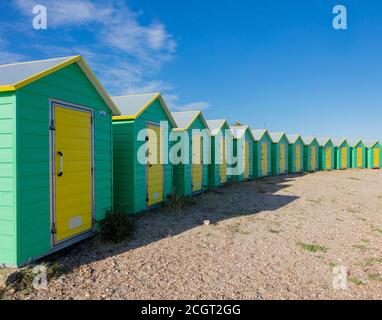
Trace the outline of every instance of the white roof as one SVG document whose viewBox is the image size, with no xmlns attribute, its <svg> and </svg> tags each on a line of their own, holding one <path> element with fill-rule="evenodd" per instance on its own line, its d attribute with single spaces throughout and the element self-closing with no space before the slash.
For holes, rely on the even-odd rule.
<svg viewBox="0 0 382 320">
<path fill-rule="evenodd" d="M 305 145 L 309 145 L 317 138 L 310 136 L 306 137 L 302 137 L 303 142 L 304 140 Z"/>
<path fill-rule="evenodd" d="M 230 129 L 232 134 L 235 139 L 239 139 L 244 135 L 247 130 L 250 132 L 249 127 L 248 125 L 243 125 L 241 126 L 230 126 Z M 253 136 L 251 132 L 252 138 Z"/>
<path fill-rule="evenodd" d="M 251 131 L 255 141 L 258 141 L 262 139 L 260 138 L 262 138 L 265 133 L 266 135 L 267 130 L 265 129 L 255 129 L 251 130 Z"/>
<path fill-rule="evenodd" d="M 291 135 L 287 134 L 287 137 L 290 143 L 292 143 L 292 144 L 296 142 L 301 136 L 297 134 Z"/>
<path fill-rule="evenodd" d="M 331 139 L 333 143 L 333 145 L 337 147 L 341 146 L 344 142 L 346 142 L 348 141 L 344 138 L 335 138 Z"/>
<path fill-rule="evenodd" d="M 226 122 L 226 119 L 218 119 L 216 120 L 206 120 L 206 122 L 210 130 L 212 135 L 217 135 L 222 128 Z"/>
<path fill-rule="evenodd" d="M 121 115 L 125 116 L 132 115 L 136 115 L 140 110 L 154 99 L 158 94 L 156 93 L 151 93 L 147 94 L 138 94 L 128 95 L 116 97 L 112 97 L 113 102 L 115 103 L 121 112 Z"/>
<path fill-rule="evenodd" d="M 274 143 L 278 143 L 282 138 L 285 135 L 286 136 L 284 132 L 269 132 L 270 135 L 272 140 Z M 289 142 L 288 138 L 286 137 L 288 141 Z"/>
<path fill-rule="evenodd" d="M 12 85 L 20 82 L 26 79 L 34 76 L 39 73 L 43 72 L 61 64 L 68 61 L 76 57 L 64 57 L 54 59 L 26 62 L 16 63 L 12 64 L 0 65 L 0 86 Z"/>
<path fill-rule="evenodd" d="M 199 115 L 206 128 L 208 128 L 208 126 L 201 112 L 202 111 L 184 111 L 182 112 L 171 112 L 171 114 L 176 124 L 179 129 L 188 129 L 188 128 Z"/>
<path fill-rule="evenodd" d="M 320 146 L 324 146 L 332 139 L 328 138 L 317 138 L 317 140 Z"/>
<path fill-rule="evenodd" d="M 360 139 L 351 139 L 349 140 L 348 141 L 349 145 L 353 147 L 354 146 L 355 146 L 361 142 L 363 141 Z"/>
<path fill-rule="evenodd" d="M 119 111 L 104 88 L 102 86 L 84 60 L 81 56 L 73 56 L 69 57 L 65 57 L 46 60 L 42 60 L 10 64 L 0 65 L 0 92 L 15 91 L 29 84 L 53 73 L 74 63 L 78 65 L 108 106 L 114 115 L 120 115 Z"/>
</svg>

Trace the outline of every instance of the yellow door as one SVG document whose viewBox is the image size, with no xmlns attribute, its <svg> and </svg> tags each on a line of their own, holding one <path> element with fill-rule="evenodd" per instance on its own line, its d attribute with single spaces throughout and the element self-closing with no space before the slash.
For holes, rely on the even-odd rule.
<svg viewBox="0 0 382 320">
<path fill-rule="evenodd" d="M 192 190 L 193 192 L 200 191 L 202 188 L 202 144 L 201 137 L 200 133 L 193 133 L 192 136 Z"/>
<path fill-rule="evenodd" d="M 341 167 L 342 169 L 346 169 L 347 167 L 347 147 L 342 147 L 341 150 Z"/>
<path fill-rule="evenodd" d="M 374 153 L 374 166 L 375 168 L 379 168 L 380 166 L 380 150 L 379 148 L 375 148 L 373 149 Z"/>
<path fill-rule="evenodd" d="M 160 126 L 152 124 L 148 124 L 147 128 L 148 132 L 148 153 L 147 176 L 147 206 L 151 206 L 163 201 L 163 166 L 161 160 L 161 131 Z"/>
<path fill-rule="evenodd" d="M 296 172 L 300 172 L 301 170 L 301 147 L 300 145 L 296 145 L 296 154 L 295 152 L 296 159 L 295 164 L 296 162 Z"/>
<path fill-rule="evenodd" d="M 284 144 L 280 144 L 280 154 L 279 161 L 280 161 L 279 165 L 280 169 L 280 174 L 285 173 L 285 146 Z"/>
<path fill-rule="evenodd" d="M 220 183 L 226 183 L 227 181 L 227 166 L 225 156 L 226 150 L 225 141 L 224 137 L 220 137 L 219 147 L 219 151 L 220 169 Z"/>
<path fill-rule="evenodd" d="M 267 142 L 263 142 L 261 148 L 261 164 L 262 176 L 264 176 L 268 175 L 268 146 Z"/>
<path fill-rule="evenodd" d="M 54 135 L 54 188 L 53 192 L 54 198 L 54 223 L 53 230 L 55 243 L 63 241 L 78 235 L 91 229 L 93 224 L 92 211 L 93 207 L 92 202 L 92 127 L 91 112 L 70 108 L 54 104 L 53 106 L 55 130 L 51 130 Z"/>
<path fill-rule="evenodd" d="M 311 155 L 310 155 L 311 157 L 310 162 L 311 166 L 311 170 L 315 170 L 316 166 L 316 149 L 313 145 L 311 148 Z"/>
<path fill-rule="evenodd" d="M 363 151 L 361 147 L 358 147 L 357 150 L 357 167 L 359 167 L 359 168 L 363 166 Z"/>
<path fill-rule="evenodd" d="M 331 149 L 330 147 L 326 147 L 325 151 L 326 157 L 326 168 L 327 170 L 331 169 L 332 160 L 330 159 L 332 158 L 331 155 Z"/>
<path fill-rule="evenodd" d="M 245 142 L 244 160 L 244 172 L 243 177 L 244 179 L 248 179 L 249 178 L 250 166 L 250 158 L 249 147 L 249 143 L 250 142 L 246 141 Z"/>
</svg>

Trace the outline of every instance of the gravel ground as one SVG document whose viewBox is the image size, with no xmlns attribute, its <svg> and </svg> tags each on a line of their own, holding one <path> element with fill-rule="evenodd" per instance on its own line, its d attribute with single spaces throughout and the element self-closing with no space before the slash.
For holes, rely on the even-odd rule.
<svg viewBox="0 0 382 320">
<path fill-rule="evenodd" d="M 179 212 L 166 210 L 156 211 L 140 216 L 136 222 L 136 234 L 133 239 L 117 245 L 100 244 L 93 240 L 86 241 L 52 257 L 70 269 L 63 275 L 50 281 L 47 289 L 30 292 L 7 293 L 6 298 L 51 299 L 382 299 L 382 170 L 348 170 L 346 171 L 320 172 L 301 176 L 293 175 L 275 177 L 229 186 L 204 194 L 197 198 L 196 204 Z M 343 268 L 348 287 L 340 289 L 333 288 L 336 267 Z"/>
</svg>

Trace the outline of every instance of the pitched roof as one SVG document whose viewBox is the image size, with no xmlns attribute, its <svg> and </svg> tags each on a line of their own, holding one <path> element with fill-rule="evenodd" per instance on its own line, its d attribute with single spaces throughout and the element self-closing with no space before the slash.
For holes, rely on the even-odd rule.
<svg viewBox="0 0 382 320">
<path fill-rule="evenodd" d="M 317 138 L 317 140 L 320 146 L 325 146 L 329 141 L 333 141 L 329 138 Z"/>
<path fill-rule="evenodd" d="M 254 141 L 254 139 L 253 135 L 248 125 L 242 125 L 240 126 L 230 126 L 230 130 L 235 140 L 236 139 L 240 139 L 245 133 L 247 130 L 250 134 L 250 135 Z"/>
<path fill-rule="evenodd" d="M 300 138 L 301 138 L 301 136 L 297 134 L 291 135 L 288 134 L 286 135 L 289 141 L 289 142 L 293 144 L 294 143 Z"/>
<path fill-rule="evenodd" d="M 265 129 L 255 129 L 251 130 L 251 131 L 255 141 L 260 141 L 263 136 L 263 135 L 267 133 L 267 130 Z"/>
<path fill-rule="evenodd" d="M 315 140 L 317 141 L 318 140 L 314 137 L 310 136 L 306 137 L 302 137 L 302 139 L 305 145 L 309 145 L 313 143 L 312 142 Z"/>
<path fill-rule="evenodd" d="M 271 138 L 274 143 L 278 143 L 282 138 L 284 135 L 289 144 L 289 140 L 285 133 L 286 132 L 269 132 Z"/>
<path fill-rule="evenodd" d="M 378 140 L 372 140 L 370 141 L 366 141 L 364 142 L 365 146 L 369 147 L 370 148 L 375 146 L 375 145 L 380 143 L 380 141 Z"/>
<path fill-rule="evenodd" d="M 15 91 L 29 84 L 55 72 L 76 62 L 82 70 L 109 107 L 114 115 L 120 115 L 119 111 L 105 90 L 99 82 L 84 60 L 81 56 L 72 56 L 70 57 L 66 57 L 46 60 L 42 60 L 10 64 L 0 65 L 0 92 Z"/>
<path fill-rule="evenodd" d="M 348 141 L 344 138 L 333 138 L 332 141 L 334 146 L 338 147 L 342 145 L 345 141 L 346 142 Z"/>
<path fill-rule="evenodd" d="M 348 140 L 349 145 L 352 147 L 356 146 L 357 145 L 361 142 L 363 143 L 364 142 L 360 139 L 352 139 Z"/>
<path fill-rule="evenodd" d="M 113 101 L 120 111 L 122 116 L 113 117 L 113 120 L 118 120 L 135 119 L 141 115 L 157 98 L 160 102 L 165 112 L 168 116 L 173 125 L 176 127 L 176 124 L 174 119 L 165 102 L 160 93 L 150 93 L 146 94 L 135 94 L 116 97 L 112 97 Z"/>
<path fill-rule="evenodd" d="M 199 115 L 206 128 L 208 128 L 208 126 L 201 112 L 202 111 L 184 111 L 182 112 L 171 112 L 171 114 L 178 128 L 178 129 L 187 130 L 197 118 Z"/>
<path fill-rule="evenodd" d="M 217 119 L 215 120 L 206 120 L 208 126 L 210 130 L 212 135 L 217 135 L 224 125 L 225 123 L 226 125 L 227 121 L 226 119 Z"/>
</svg>

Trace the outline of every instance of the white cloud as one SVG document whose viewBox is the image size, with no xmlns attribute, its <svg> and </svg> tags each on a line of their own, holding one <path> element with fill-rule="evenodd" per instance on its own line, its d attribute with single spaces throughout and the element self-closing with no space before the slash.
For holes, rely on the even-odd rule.
<svg viewBox="0 0 382 320">
<path fill-rule="evenodd" d="M 178 95 L 174 94 L 164 94 L 163 96 L 167 104 L 172 111 L 186 111 L 199 110 L 201 111 L 209 109 L 210 105 L 208 102 L 202 101 L 193 102 L 185 104 L 178 103 L 180 99 Z"/>
</svg>

